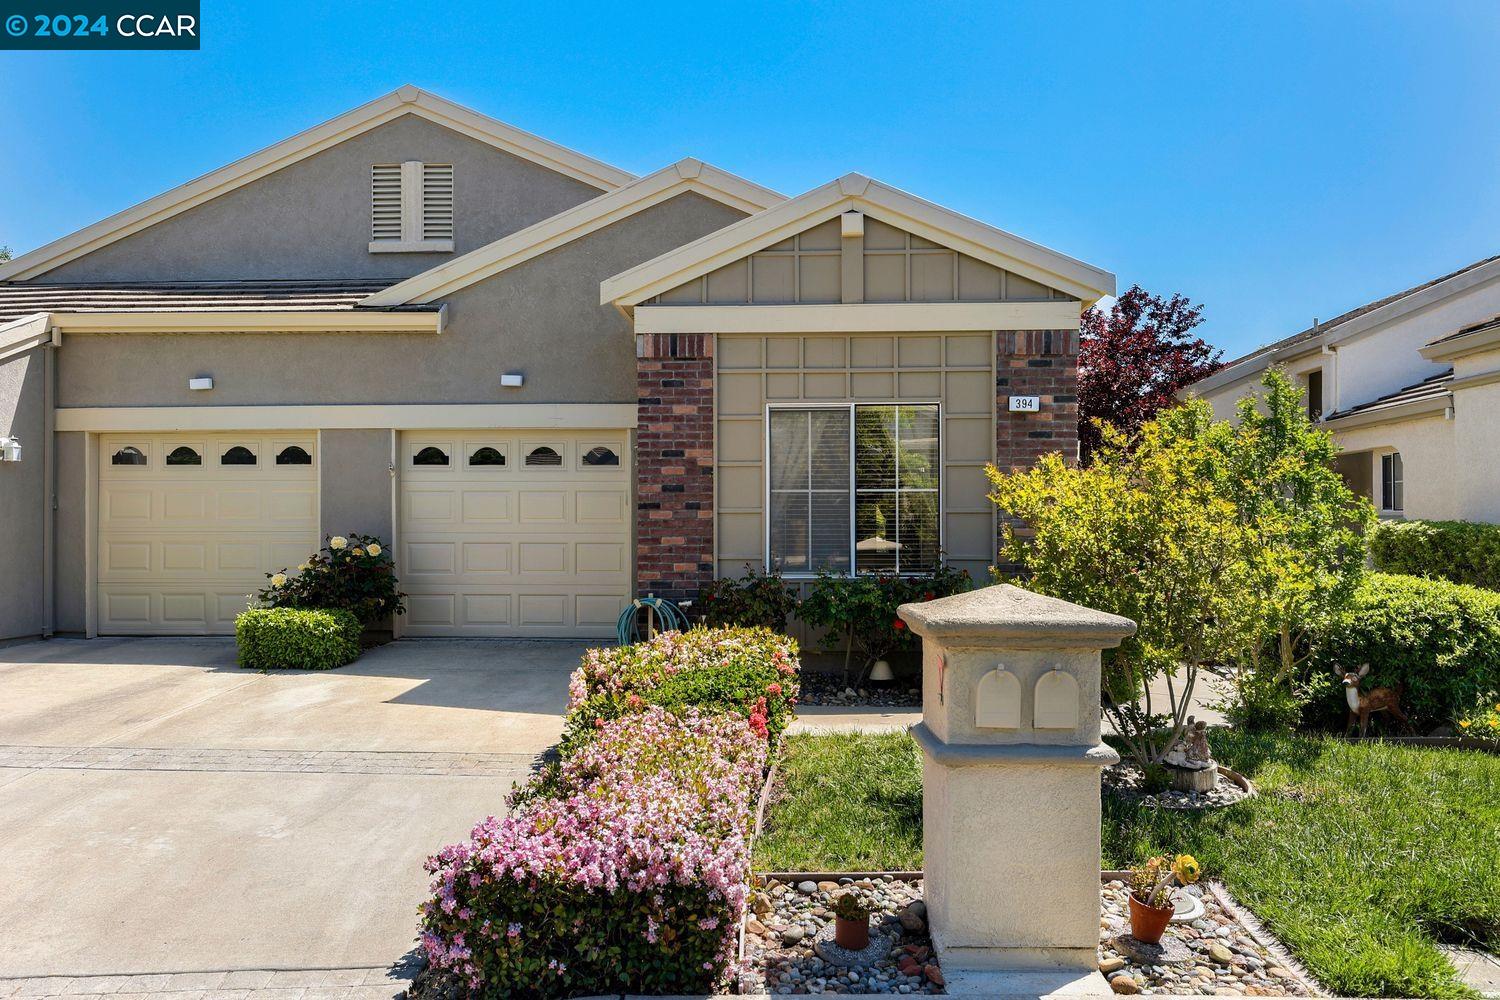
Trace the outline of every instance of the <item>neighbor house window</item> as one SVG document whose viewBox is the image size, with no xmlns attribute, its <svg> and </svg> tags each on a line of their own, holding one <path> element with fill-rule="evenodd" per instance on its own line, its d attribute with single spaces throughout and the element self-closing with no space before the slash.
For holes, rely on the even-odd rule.
<svg viewBox="0 0 1500 1000">
<path fill-rule="evenodd" d="M 769 417 L 768 563 L 782 573 L 809 574 L 823 571 L 920 573 L 936 568 L 939 556 L 939 462 L 938 409 L 936 405 L 857 405 L 832 408 L 772 408 Z"/>
<path fill-rule="evenodd" d="M 451 252 L 454 248 L 454 169 L 452 164 L 425 163 L 418 161 L 407 161 L 402 163 L 373 165 L 371 175 L 371 231 L 369 252 Z"/>
<path fill-rule="evenodd" d="M 1398 451 L 1381 456 L 1381 505 L 1383 510 L 1394 512 L 1404 511 L 1404 476 L 1402 456 Z"/>
<path fill-rule="evenodd" d="M 1317 421 L 1321 419 L 1323 411 L 1323 374 L 1321 370 L 1316 370 L 1308 373 L 1306 388 L 1306 402 L 1308 418 L 1312 421 Z"/>
</svg>

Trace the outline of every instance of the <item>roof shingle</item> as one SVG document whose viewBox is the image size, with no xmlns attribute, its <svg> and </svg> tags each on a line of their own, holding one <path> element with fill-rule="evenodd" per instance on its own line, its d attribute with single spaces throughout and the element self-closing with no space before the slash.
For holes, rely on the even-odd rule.
<svg viewBox="0 0 1500 1000">
<path fill-rule="evenodd" d="M 355 279 L 347 280 L 308 280 L 57 284 L 0 284 L 0 324 L 37 312 L 89 313 L 94 312 L 249 312 L 308 311 L 312 312 L 364 310 L 358 303 L 367 296 L 390 285 L 390 281 Z M 433 311 L 440 307 L 434 304 L 396 307 L 395 311 Z"/>
</svg>

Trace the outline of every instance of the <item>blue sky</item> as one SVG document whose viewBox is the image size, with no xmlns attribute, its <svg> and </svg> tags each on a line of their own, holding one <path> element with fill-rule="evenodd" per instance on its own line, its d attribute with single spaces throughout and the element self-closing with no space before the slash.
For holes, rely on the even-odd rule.
<svg viewBox="0 0 1500 1000">
<path fill-rule="evenodd" d="M 1205 337 L 1231 355 L 1500 250 L 1500 4 L 1484 2 L 1174 4 L 594 3 L 203 3 L 203 50 L 184 53 L 0 53 L 0 242 L 23 252 L 409 82 L 638 173 L 691 154 L 791 194 L 855 169 L 1116 272 L 1121 286 L 1183 292 L 1206 307 Z"/>
</svg>

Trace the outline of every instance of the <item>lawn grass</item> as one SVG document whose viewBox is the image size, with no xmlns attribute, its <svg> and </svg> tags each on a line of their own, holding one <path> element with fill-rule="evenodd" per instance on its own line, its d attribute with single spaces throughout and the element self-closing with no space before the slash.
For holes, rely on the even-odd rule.
<svg viewBox="0 0 1500 1000">
<path fill-rule="evenodd" d="M 1222 811 L 1184 814 L 1105 800 L 1102 867 L 1122 867 L 1151 853 L 1190 852 L 1263 920 L 1331 991 L 1345 996 L 1470 997 L 1437 947 L 1439 940 L 1500 950 L 1500 758 L 1479 753 L 1298 737 L 1263 737 L 1220 731 L 1211 735 L 1217 757 L 1255 780 L 1260 796 Z M 768 815 L 769 832 L 756 844 L 756 867 L 837 870 L 920 867 L 920 759 L 908 736 L 793 736 L 783 760 L 784 794 Z"/>
</svg>

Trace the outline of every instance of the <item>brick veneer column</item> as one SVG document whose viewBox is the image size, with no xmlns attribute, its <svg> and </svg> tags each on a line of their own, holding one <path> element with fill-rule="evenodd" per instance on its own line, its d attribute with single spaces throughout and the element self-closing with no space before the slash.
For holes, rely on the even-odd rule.
<svg viewBox="0 0 1500 1000">
<path fill-rule="evenodd" d="M 638 591 L 677 600 L 695 597 L 700 587 L 713 580 L 713 463 L 714 405 L 713 336 L 709 334 L 645 334 L 637 336 L 638 418 L 636 456 L 637 501 L 636 576 Z"/>
<path fill-rule="evenodd" d="M 1070 330 L 1001 331 L 997 337 L 997 380 L 996 465 L 1003 470 L 1029 469 L 1044 453 L 1060 452 L 1071 465 L 1078 460 L 1077 397 L 1078 331 Z M 1040 412 L 1019 413 L 1009 412 L 1009 396 L 1040 396 Z M 997 561 L 997 568 L 1004 572 L 1018 569 L 1013 565 Z"/>
</svg>

